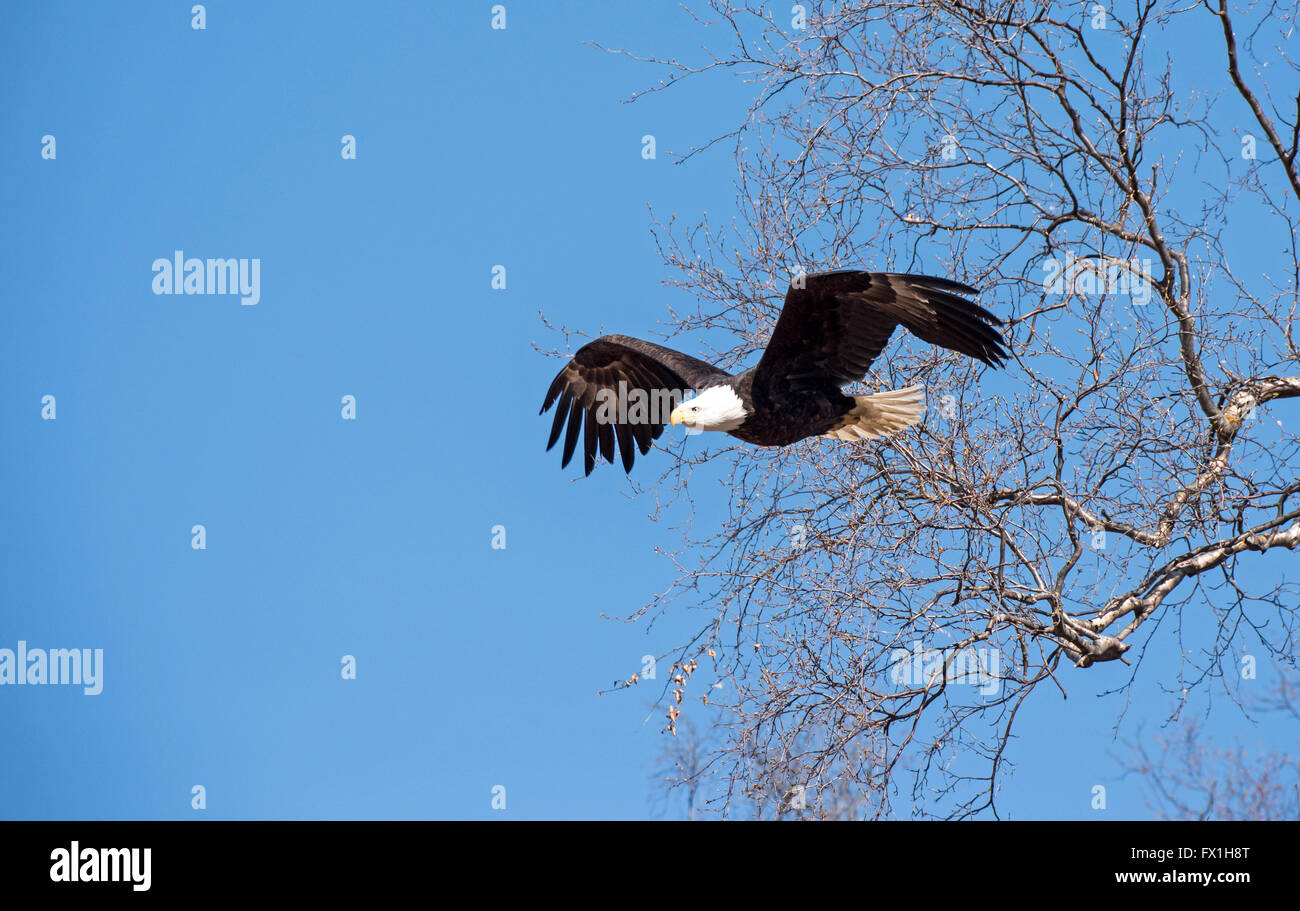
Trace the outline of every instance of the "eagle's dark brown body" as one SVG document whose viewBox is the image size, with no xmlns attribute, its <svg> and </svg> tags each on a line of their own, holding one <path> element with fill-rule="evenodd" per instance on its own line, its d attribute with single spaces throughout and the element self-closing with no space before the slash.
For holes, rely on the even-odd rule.
<svg viewBox="0 0 1300 911">
<path fill-rule="evenodd" d="M 749 443 L 766 446 L 785 446 L 808 437 L 822 435 L 839 424 L 854 405 L 854 398 L 842 393 L 837 385 L 829 385 L 821 389 L 810 389 L 791 395 L 771 395 L 760 382 L 758 396 L 754 392 L 755 368 L 734 377 L 731 384 L 751 414 L 741 426 L 726 433 Z"/>
<path fill-rule="evenodd" d="M 593 470 L 597 451 L 612 464 L 617 447 L 626 471 L 631 471 L 636 448 L 644 455 L 664 430 L 669 417 L 660 410 L 644 421 L 627 401 L 641 395 L 672 395 L 675 405 L 687 391 L 701 392 L 720 385 L 729 386 L 744 405 L 744 422 L 726 432 L 744 441 L 762 446 L 784 446 L 838 427 L 855 406 L 855 398 L 840 391 L 843 385 L 860 380 L 900 324 L 923 340 L 960 352 L 996 368 L 1009 357 L 996 316 L 962 296 L 977 293 L 974 289 L 945 279 L 914 275 L 839 271 L 805 276 L 801 287 L 791 286 L 765 352 L 756 366 L 734 377 L 704 361 L 644 340 L 618 335 L 603 336 L 582 347 L 554 379 L 544 400 L 542 413 L 559 402 L 547 448 L 554 446 L 564 431 L 563 465 L 567 465 L 582 435 L 585 472 Z"/>
</svg>

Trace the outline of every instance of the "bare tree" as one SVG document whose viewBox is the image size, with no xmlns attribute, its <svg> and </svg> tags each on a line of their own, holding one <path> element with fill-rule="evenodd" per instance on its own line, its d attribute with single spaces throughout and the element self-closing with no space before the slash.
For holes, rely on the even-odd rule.
<svg viewBox="0 0 1300 911">
<path fill-rule="evenodd" d="M 1297 585 L 1282 578 L 1278 555 L 1300 547 L 1300 446 L 1278 402 L 1300 396 L 1300 355 L 1296 335 L 1300 112 L 1295 63 L 1286 46 L 1297 19 L 1294 5 L 1139 2 L 1124 8 L 1008 2 L 893 2 L 836 5 L 778 22 L 762 9 L 717 1 L 697 20 L 727 45 L 696 64 L 651 57 L 666 89 L 710 71 L 739 74 L 756 86 L 756 100 L 729 131 L 683 157 L 734 147 L 738 216 L 729 225 L 658 223 L 654 235 L 696 307 L 673 313 L 673 332 L 726 340 L 715 354 L 724 367 L 752 362 L 766 342 L 791 276 L 832 267 L 864 267 L 948 275 L 983 289 L 980 301 L 1007 318 L 1017 360 L 1004 374 L 898 337 L 865 384 L 871 389 L 925 382 L 930 406 L 924 426 L 879 444 L 835 444 L 819 440 L 770 451 L 737 444 L 705 451 L 694 437 L 655 486 L 683 499 L 730 496 L 729 518 L 720 529 L 689 527 L 674 560 L 681 576 L 644 614 L 685 606 L 706 612 L 697 637 L 675 649 L 669 732 L 688 711 L 719 727 L 707 767 L 719 786 L 706 804 L 718 813 L 771 815 L 796 785 L 812 795 L 852 795 L 855 816 L 994 816 L 1018 711 L 1038 688 L 1067 689 L 1070 665 L 1127 686 L 1149 646 L 1182 653 L 1171 692 L 1213 684 L 1235 693 L 1238 656 L 1248 647 L 1282 663 L 1295 661 Z M 1215 56 L 1186 54 L 1186 35 L 1214 36 Z"/>
<path fill-rule="evenodd" d="M 678 795 L 684 805 L 686 818 L 696 820 L 701 798 L 701 790 L 707 784 L 708 748 L 707 739 L 698 734 L 696 725 L 687 717 L 680 725 L 675 725 L 674 735 L 666 739 L 664 748 L 658 758 L 656 767 L 652 775 L 652 791 L 659 799 L 661 812 L 666 809 L 672 796 Z"/>
<path fill-rule="evenodd" d="M 1271 725 L 1284 726 L 1296 740 L 1295 747 L 1287 750 L 1235 742 L 1224 747 L 1205 731 L 1202 717 L 1193 717 L 1147 743 L 1140 736 L 1129 743 L 1129 756 L 1123 761 L 1126 771 L 1141 779 L 1149 807 L 1162 819 L 1300 819 L 1300 735 L 1300 676 L 1286 675 L 1259 700 L 1246 700 L 1250 709 Z"/>
<path fill-rule="evenodd" d="M 804 768 L 804 758 L 797 753 L 770 755 L 758 751 L 744 756 L 744 791 L 732 791 L 737 782 L 718 779 L 713 767 L 722 751 L 716 751 L 709 732 L 702 735 L 688 714 L 673 723 L 653 779 L 653 792 L 663 807 L 677 794 L 685 807 L 687 819 L 694 820 L 717 810 L 710 807 L 722 793 L 727 793 L 727 809 L 730 815 L 777 820 L 846 820 L 869 819 L 879 813 L 880 787 L 862 789 L 860 781 L 870 779 L 879 758 L 863 751 L 851 757 L 859 764 L 858 777 L 840 776 L 831 781 L 812 784 Z"/>
</svg>

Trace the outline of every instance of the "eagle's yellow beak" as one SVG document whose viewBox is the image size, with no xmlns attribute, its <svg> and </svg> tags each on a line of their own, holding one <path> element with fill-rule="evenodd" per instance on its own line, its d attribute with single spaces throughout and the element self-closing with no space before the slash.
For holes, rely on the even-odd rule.
<svg viewBox="0 0 1300 911">
<path fill-rule="evenodd" d="M 679 406 L 670 413 L 670 423 L 674 426 L 685 422 L 685 416 L 683 407 Z"/>
</svg>

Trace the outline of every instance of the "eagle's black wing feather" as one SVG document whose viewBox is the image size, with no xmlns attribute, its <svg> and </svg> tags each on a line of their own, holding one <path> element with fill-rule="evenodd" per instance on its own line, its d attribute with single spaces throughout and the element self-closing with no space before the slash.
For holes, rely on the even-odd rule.
<svg viewBox="0 0 1300 911">
<path fill-rule="evenodd" d="M 619 334 L 600 337 L 579 349 L 551 383 L 539 414 L 559 403 L 548 443 L 548 450 L 556 444 L 567 419 L 562 466 L 567 466 L 576 449 L 580 433 L 583 438 L 584 471 L 587 475 L 594 469 L 597 451 L 607 462 L 614 462 L 615 443 L 621 455 L 624 469 L 630 473 L 638 447 L 644 455 L 663 432 L 670 413 L 688 389 L 698 390 L 730 379 L 730 375 L 701 360 L 659 345 Z M 645 420 L 630 420 L 642 415 L 630 400 L 635 389 L 645 394 Z"/>
<path fill-rule="evenodd" d="M 899 323 L 923 340 L 961 353 L 997 368 L 1011 356 L 997 327 L 1002 322 L 990 312 L 965 298 L 978 292 L 963 284 L 936 277 L 848 270 L 807 275 L 799 289 L 792 284 L 768 345 L 755 370 L 754 383 L 770 390 L 830 386 L 861 380 Z"/>
</svg>

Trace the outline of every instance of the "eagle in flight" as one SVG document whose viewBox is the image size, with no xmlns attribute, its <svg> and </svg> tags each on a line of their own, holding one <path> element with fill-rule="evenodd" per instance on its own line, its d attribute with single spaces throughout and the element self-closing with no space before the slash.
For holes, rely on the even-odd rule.
<svg viewBox="0 0 1300 911">
<path fill-rule="evenodd" d="M 765 351 L 755 366 L 736 375 L 672 349 L 629 336 L 605 335 L 581 347 L 550 384 L 539 415 L 556 405 L 547 450 L 564 435 L 562 467 L 568 465 L 582 436 L 585 474 L 594 470 L 597 452 L 613 465 L 617 446 L 625 471 L 630 473 L 638 447 L 644 456 L 669 423 L 685 425 L 691 431 L 723 431 L 743 441 L 762 446 L 784 446 L 814 435 L 841 440 L 869 440 L 916 425 L 925 410 L 921 385 L 869 395 L 846 395 L 840 387 L 862 379 L 899 324 L 923 340 L 999 368 L 1010 356 L 994 315 L 966 298 L 977 290 L 947 279 L 916 275 L 843 270 L 801 276 L 788 290 L 781 313 Z"/>
</svg>

